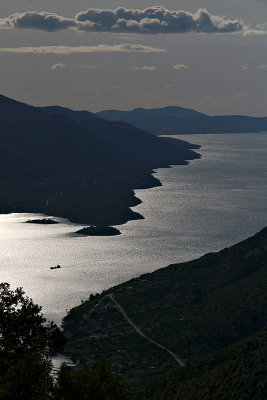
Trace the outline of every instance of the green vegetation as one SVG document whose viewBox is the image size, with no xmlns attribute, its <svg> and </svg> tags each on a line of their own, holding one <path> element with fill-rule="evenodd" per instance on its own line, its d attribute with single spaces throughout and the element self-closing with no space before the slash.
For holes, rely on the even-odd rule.
<svg viewBox="0 0 267 400">
<path fill-rule="evenodd" d="M 48 323 L 41 312 L 41 308 L 25 295 L 22 288 L 18 288 L 14 291 L 10 290 L 10 285 L 6 283 L 0 283 L 0 355 L 9 363 L 17 359 L 20 355 L 29 350 L 35 349 L 46 350 L 51 354 L 61 350 L 64 346 L 66 341 L 60 329 L 52 322 Z"/>
<path fill-rule="evenodd" d="M 25 297 L 22 289 L 18 288 L 14 291 L 10 290 L 10 285 L 3 282 L 0 286 L 0 400 L 46 400 L 52 386 L 52 379 L 50 375 L 51 367 L 50 355 L 64 348 L 66 340 L 59 328 L 53 323 L 46 323 L 46 320 L 41 313 L 41 307 L 33 303 L 31 299 Z"/>
<path fill-rule="evenodd" d="M 92 236 L 109 236 L 120 235 L 121 233 L 119 230 L 113 227 L 107 226 L 89 226 L 91 227 L 86 227 L 81 229 L 76 232 L 78 234 Z"/>
<path fill-rule="evenodd" d="M 77 370 L 72 370 L 64 365 L 61 368 L 54 391 L 55 395 L 54 400 L 72 400 L 76 399 L 83 400 L 126 400 L 124 386 L 118 374 L 113 373 L 108 363 L 105 358 L 102 358 L 93 372 L 87 363 Z"/>
<path fill-rule="evenodd" d="M 194 400 L 212 400 L 216 399 L 225 400 L 263 400 L 267 398 L 267 368 L 266 364 L 267 354 L 267 337 L 266 332 L 260 332 L 244 340 L 238 342 L 211 355 L 193 363 L 185 368 L 177 370 L 171 373 L 164 379 L 159 382 L 154 381 L 152 386 L 147 390 L 146 397 L 150 400 L 185 400 L 189 399 Z"/>
<path fill-rule="evenodd" d="M 149 337 L 165 346 L 182 358 L 184 362 L 200 360 L 205 356 L 247 337 L 263 329 L 266 320 L 267 294 L 266 264 L 267 260 L 267 227 L 254 236 L 234 246 L 225 249 L 217 253 L 211 253 L 187 263 L 175 264 L 114 287 L 100 295 L 93 296 L 86 302 L 70 311 L 64 320 L 64 331 L 69 340 L 66 349 L 67 354 L 78 360 L 87 361 L 94 366 L 101 354 L 106 354 L 114 366 L 119 367 L 125 375 L 132 398 L 139 399 L 144 392 L 144 388 L 150 379 L 159 379 L 177 366 L 173 359 L 165 352 L 138 335 L 107 295 L 112 292 L 115 299 L 125 310 L 134 323 Z"/>
<path fill-rule="evenodd" d="M 66 340 L 59 328 L 53 323 L 48 324 L 41 313 L 41 308 L 25 296 L 21 287 L 12 292 L 9 284 L 3 282 L 0 286 L 0 400 L 71 400 L 75 399 L 84 400 L 126 400 L 123 384 L 118 374 L 114 374 L 109 365 L 105 359 L 100 360 L 94 371 L 87 365 L 80 366 L 77 370 L 71 370 L 63 364 L 56 380 L 51 375 L 52 370 L 51 355 L 64 348 Z"/>
</svg>

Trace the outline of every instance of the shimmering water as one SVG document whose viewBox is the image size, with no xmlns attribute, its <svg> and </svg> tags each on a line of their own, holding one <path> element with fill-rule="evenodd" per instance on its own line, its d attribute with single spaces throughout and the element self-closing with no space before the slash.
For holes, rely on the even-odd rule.
<svg viewBox="0 0 267 400">
<path fill-rule="evenodd" d="M 71 234 L 81 227 L 62 219 L 59 225 L 45 225 L 23 224 L 26 220 L 37 215 L 23 214 L 0 215 L 0 281 L 10 282 L 12 287 L 22 286 L 28 295 L 41 305 L 45 314 L 57 322 L 65 315 L 66 311 L 88 297 L 90 293 L 98 292 L 131 278 L 167 265 L 171 263 L 188 260 L 235 243 L 253 234 L 267 224 L 267 134 L 235 134 L 231 135 L 190 135 L 179 137 L 185 140 L 201 145 L 201 159 L 192 161 L 189 165 L 157 170 L 156 175 L 163 184 L 163 187 L 136 191 L 136 195 L 144 202 L 134 209 L 144 216 L 146 220 L 132 221 L 119 227 L 123 235 L 111 237 L 82 237 Z M 56 270 L 49 270 L 55 264 L 61 264 L 63 268 Z"/>
</svg>

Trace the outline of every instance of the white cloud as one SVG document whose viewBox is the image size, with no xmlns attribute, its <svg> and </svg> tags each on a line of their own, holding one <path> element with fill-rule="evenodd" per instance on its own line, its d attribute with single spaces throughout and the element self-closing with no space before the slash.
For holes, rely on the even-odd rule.
<svg viewBox="0 0 267 400">
<path fill-rule="evenodd" d="M 173 69 L 178 70 L 184 69 L 188 69 L 189 67 L 187 65 L 181 64 L 177 64 L 173 66 Z"/>
<path fill-rule="evenodd" d="M 179 10 L 173 11 L 169 10 L 162 6 L 156 6 L 140 10 L 142 9 L 128 9 L 121 7 L 114 10 L 108 9 L 97 9 L 91 8 L 86 11 L 79 12 L 72 18 L 66 18 L 54 13 L 33 11 L 22 13 L 16 13 L 5 18 L 0 18 L 0 27 L 5 28 L 34 29 L 53 32 L 54 31 L 71 28 L 80 31 L 96 32 L 135 33 L 149 34 L 168 33 L 184 33 L 188 32 L 205 33 L 230 33 L 241 32 L 246 30 L 247 34 L 249 29 L 242 20 L 234 19 L 229 19 L 223 16 L 214 15 L 205 9 L 200 9 L 195 13 Z"/>
<path fill-rule="evenodd" d="M 246 27 L 243 32 L 243 35 L 246 36 L 263 36 L 267 35 L 267 30 L 257 29 L 251 29 L 253 28 Z"/>
<path fill-rule="evenodd" d="M 56 64 L 55 64 L 50 67 L 52 70 L 63 69 L 67 66 L 63 63 L 58 63 Z"/>
<path fill-rule="evenodd" d="M 156 67 L 154 66 L 143 66 L 137 67 L 139 66 L 135 66 L 131 68 L 132 70 L 139 71 L 152 71 L 156 69 Z"/>
<path fill-rule="evenodd" d="M 267 34 L 267 29 L 266 31 L 267 26 L 267 22 L 259 24 L 257 24 L 254 29 L 249 26 L 245 27 L 244 32 L 243 31 L 244 36 L 263 36 Z"/>
<path fill-rule="evenodd" d="M 64 55 L 78 53 L 91 53 L 114 52 L 151 53 L 167 52 L 166 50 L 149 46 L 136 44 L 131 44 L 127 43 L 125 44 L 111 45 L 103 44 L 95 46 L 46 46 L 28 47 L 24 47 L 0 48 L 0 52 L 17 53 L 42 54 L 62 54 Z"/>
</svg>

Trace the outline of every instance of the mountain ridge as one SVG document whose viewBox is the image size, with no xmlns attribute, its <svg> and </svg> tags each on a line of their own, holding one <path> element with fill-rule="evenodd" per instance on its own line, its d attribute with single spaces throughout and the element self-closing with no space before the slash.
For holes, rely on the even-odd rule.
<svg viewBox="0 0 267 400">
<path fill-rule="evenodd" d="M 159 117 L 180 117 L 185 118 L 194 117 L 207 116 L 207 115 L 194 110 L 178 106 L 166 106 L 168 107 L 147 109 L 143 108 L 136 108 L 130 111 L 110 110 L 101 111 L 95 114 L 107 119 L 114 120 L 131 120 L 133 121 L 140 118 Z"/>
<path fill-rule="evenodd" d="M 214 133 L 242 133 L 267 131 L 267 117 L 255 117 L 243 115 L 219 115 L 211 116 L 194 110 L 176 106 L 170 106 L 168 107 L 149 109 L 135 109 L 131 111 L 122 111 L 112 110 L 100 111 L 95 115 L 111 120 L 121 120 L 127 122 L 156 135 L 194 134 Z"/>
</svg>

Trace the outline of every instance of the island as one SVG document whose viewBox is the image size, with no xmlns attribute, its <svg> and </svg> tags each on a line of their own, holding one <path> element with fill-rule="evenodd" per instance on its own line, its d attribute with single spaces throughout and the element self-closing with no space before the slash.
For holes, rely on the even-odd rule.
<svg viewBox="0 0 267 400">
<path fill-rule="evenodd" d="M 121 233 L 118 229 L 110 226 L 90 226 L 81 229 L 76 232 L 77 234 L 89 236 L 113 236 L 120 235 Z"/>
<path fill-rule="evenodd" d="M 51 219 L 49 218 L 45 218 L 41 219 L 38 219 L 28 220 L 24 222 L 26 223 L 39 224 L 49 225 L 50 224 L 57 224 L 60 222 Z"/>
</svg>

